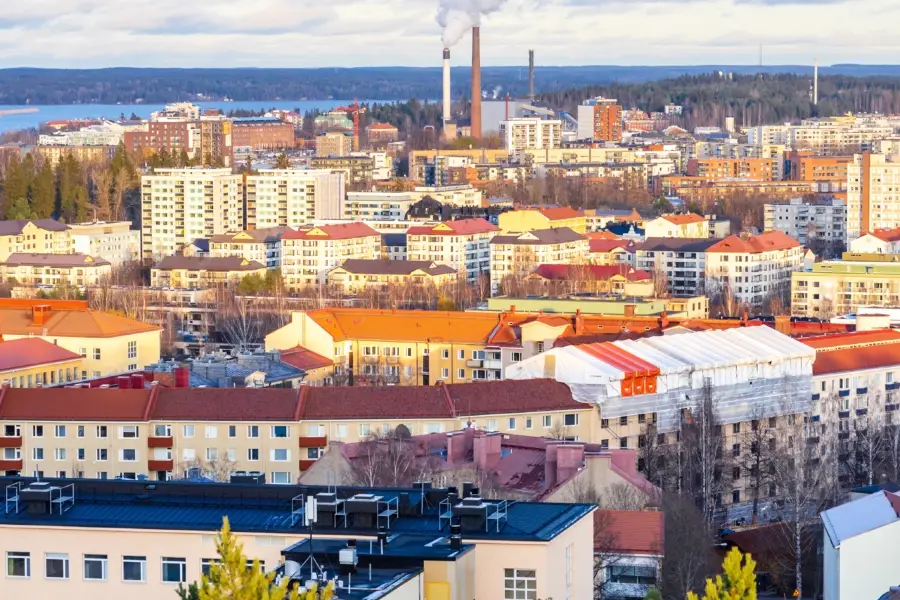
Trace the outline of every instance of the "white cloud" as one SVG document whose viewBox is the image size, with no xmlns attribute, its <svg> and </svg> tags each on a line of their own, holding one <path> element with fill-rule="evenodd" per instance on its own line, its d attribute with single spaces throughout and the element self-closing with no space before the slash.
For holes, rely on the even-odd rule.
<svg viewBox="0 0 900 600">
<path fill-rule="evenodd" d="M 440 29 L 434 20 L 437 0 L 122 0 L 7 0 L 0 16 L 0 67 L 25 66 L 60 67 L 149 66 L 196 67 L 302 67 L 388 65 L 437 66 L 440 55 Z M 509 0 L 500 11 L 484 19 L 482 35 L 483 64 L 524 64 L 527 49 L 535 48 L 539 65 L 755 63 L 759 44 L 764 45 L 764 59 L 767 64 L 809 63 L 815 55 L 824 64 L 836 62 L 891 63 L 900 43 L 889 27 L 900 10 L 896 0 Z M 468 37 L 454 49 L 454 62 L 461 65 L 469 60 Z"/>
</svg>

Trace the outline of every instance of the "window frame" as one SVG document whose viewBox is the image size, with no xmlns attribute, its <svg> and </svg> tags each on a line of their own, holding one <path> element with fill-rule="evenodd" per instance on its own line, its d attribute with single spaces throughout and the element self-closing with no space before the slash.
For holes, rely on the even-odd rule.
<svg viewBox="0 0 900 600">
<path fill-rule="evenodd" d="M 6 551 L 6 577 L 16 579 L 29 579 L 31 576 L 31 553 L 23 551 Z M 10 571 L 11 560 L 23 560 L 24 574 L 22 575 L 11 574 Z"/>
<path fill-rule="evenodd" d="M 108 568 L 108 555 L 92 554 L 83 554 L 83 579 L 87 581 L 107 581 L 109 573 Z M 88 564 L 94 562 L 99 562 L 101 566 L 101 572 L 102 576 L 100 578 L 88 576 Z"/>
<path fill-rule="evenodd" d="M 162 583 L 175 584 L 186 583 L 187 579 L 187 562 L 186 558 L 180 557 L 169 557 L 163 556 L 161 559 L 161 567 L 160 576 Z M 167 566 L 173 566 L 180 567 L 180 578 L 177 580 L 170 580 L 166 578 L 167 574 Z"/>
<path fill-rule="evenodd" d="M 129 555 L 122 555 L 122 581 L 126 583 L 147 583 L 147 556 Z M 140 568 L 140 579 L 129 579 L 127 576 L 126 564 L 137 564 Z"/>
<path fill-rule="evenodd" d="M 68 553 L 51 553 L 49 552 L 44 555 L 45 562 L 44 567 L 44 579 L 59 580 L 66 580 L 70 579 L 71 570 L 70 567 L 70 561 Z M 64 575 L 62 576 L 54 576 L 50 574 L 50 561 L 58 561 L 62 563 Z"/>
</svg>

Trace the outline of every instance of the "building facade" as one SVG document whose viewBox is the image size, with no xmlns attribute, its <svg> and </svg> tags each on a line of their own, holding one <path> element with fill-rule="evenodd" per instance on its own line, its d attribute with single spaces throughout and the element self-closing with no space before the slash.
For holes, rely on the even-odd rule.
<svg viewBox="0 0 900 600">
<path fill-rule="evenodd" d="M 644 235 L 648 238 L 710 238 L 710 220 L 698 214 L 686 213 L 679 214 L 664 215 L 644 223 Z"/>
<path fill-rule="evenodd" d="M 201 257 L 173 256 L 162 259 L 151 270 L 151 287 L 158 288 L 195 290 L 221 287 L 233 288 L 245 277 L 254 275 L 264 277 L 267 269 L 264 264 L 234 255 L 221 257 Z"/>
<path fill-rule="evenodd" d="M 353 137 L 351 131 L 341 130 L 332 130 L 323 132 L 316 136 L 316 155 L 322 157 L 335 157 L 346 156 L 353 152 Z"/>
<path fill-rule="evenodd" d="M 562 140 L 562 122 L 558 120 L 547 120 L 536 118 L 518 118 L 501 121 L 499 135 L 504 148 L 511 153 L 514 153 L 528 149 L 559 148 Z"/>
<path fill-rule="evenodd" d="M 635 249 L 635 268 L 652 273 L 656 277 L 664 277 L 670 294 L 676 297 L 691 297 L 705 294 L 707 271 L 707 250 L 717 242 L 709 239 L 671 238 L 649 238 Z"/>
<path fill-rule="evenodd" d="M 68 226 L 74 252 L 99 257 L 109 262 L 115 267 L 131 262 L 140 260 L 141 256 L 140 230 L 132 230 L 130 221 L 119 222 L 101 222 L 74 224 Z"/>
<path fill-rule="evenodd" d="M 249 149 L 256 151 L 261 150 L 280 150 L 294 147 L 294 129 L 292 125 L 276 118 L 264 117 L 253 117 L 249 118 L 237 118 L 232 120 L 232 144 L 234 148 Z"/>
<path fill-rule="evenodd" d="M 847 244 L 864 234 L 879 229 L 892 229 L 900 226 L 900 162 L 895 162 L 891 156 L 867 152 L 853 156 L 853 161 L 848 167 L 847 202 Z"/>
<path fill-rule="evenodd" d="M 248 230 L 235 233 L 213 236 L 209 240 L 209 256 L 218 258 L 231 257 L 237 257 L 264 265 L 268 269 L 280 268 L 281 264 L 281 238 L 283 234 L 293 230 L 287 227 L 275 227 L 273 228 Z"/>
<path fill-rule="evenodd" d="M 827 261 L 816 263 L 809 269 L 792 273 L 791 298 L 792 315 L 827 319 L 854 312 L 861 307 L 895 307 L 900 305 L 900 264 L 892 260 L 880 260 L 879 255 L 861 255 L 855 260 Z"/>
<path fill-rule="evenodd" d="M 500 229 L 483 219 L 465 219 L 461 220 L 443 222 L 433 226 L 411 227 L 407 233 L 407 260 L 433 262 L 450 266 L 465 276 L 467 282 L 474 283 L 481 275 L 490 276 L 490 241 Z"/>
<path fill-rule="evenodd" d="M 809 203 L 800 198 L 793 198 L 789 202 L 765 204 L 764 209 L 764 230 L 769 231 L 777 230 L 795 239 L 802 245 L 813 248 L 833 249 L 832 255 L 838 254 L 840 249 L 844 247 L 847 223 L 847 207 L 844 201 L 837 199 L 832 199 L 818 203 Z"/>
<path fill-rule="evenodd" d="M 0 264 L 0 277 L 9 284 L 28 287 L 62 287 L 71 286 L 81 288 L 98 284 L 111 274 L 111 264 L 104 259 L 81 254 L 53 254 L 15 253 L 9 255 L 4 262 Z"/>
<path fill-rule="evenodd" d="M 340 225 L 326 225 L 286 232 L 281 239 L 282 274 L 286 288 L 291 291 L 317 285 L 326 285 L 328 281 L 328 273 L 346 261 L 354 259 L 369 260 L 381 258 L 381 234 L 364 223 L 353 223 Z"/>
<path fill-rule="evenodd" d="M 345 191 L 345 179 L 342 173 L 325 170 L 287 170 L 274 169 L 258 171 L 255 175 L 248 176 L 246 182 L 246 228 L 251 229 L 266 229 L 276 227 L 296 227 L 309 226 L 316 219 L 333 219 L 340 218 Z"/>
<path fill-rule="evenodd" d="M 492 294 L 498 294 L 504 281 L 508 277 L 524 279 L 541 265 L 582 265 L 587 263 L 589 252 L 589 242 L 587 237 L 568 228 L 558 228 L 535 230 L 513 235 L 498 235 L 492 238 L 490 244 L 490 273 Z"/>
<path fill-rule="evenodd" d="M 578 139 L 618 142 L 622 141 L 622 123 L 623 109 L 615 99 L 598 97 L 586 101 L 578 106 L 577 114 L 578 128 Z"/>
<path fill-rule="evenodd" d="M 365 260 L 350 259 L 328 272 L 327 285 L 341 288 L 348 295 L 360 294 L 369 288 L 389 292 L 392 288 L 398 289 L 404 286 L 420 287 L 435 290 L 456 280 L 458 271 L 447 266 L 425 261 L 393 260 L 389 258 Z"/>
<path fill-rule="evenodd" d="M 498 225 L 504 234 L 518 234 L 536 230 L 544 230 L 554 228 L 568 228 L 580 234 L 585 234 L 587 229 L 586 219 L 583 213 L 567 207 L 549 208 L 521 209 L 501 213 L 498 218 Z"/>
</svg>

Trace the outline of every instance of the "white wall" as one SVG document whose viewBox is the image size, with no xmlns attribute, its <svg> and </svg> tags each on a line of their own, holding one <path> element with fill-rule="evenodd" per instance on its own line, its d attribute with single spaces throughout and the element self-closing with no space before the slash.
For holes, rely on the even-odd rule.
<svg viewBox="0 0 900 600">
<path fill-rule="evenodd" d="M 839 556 L 837 581 L 826 572 L 826 600 L 852 600 L 877 599 L 892 587 L 900 584 L 900 561 L 896 553 L 896 543 L 900 535 L 900 520 L 844 541 L 839 550 Z M 829 583 L 838 585 L 838 594 L 834 595 L 828 587 Z M 826 541 L 826 549 L 831 544 Z"/>
</svg>

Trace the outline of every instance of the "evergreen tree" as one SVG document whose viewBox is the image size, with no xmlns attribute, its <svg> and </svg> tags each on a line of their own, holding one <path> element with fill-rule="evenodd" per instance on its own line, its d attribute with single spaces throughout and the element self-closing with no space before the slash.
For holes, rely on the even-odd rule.
<svg viewBox="0 0 900 600">
<path fill-rule="evenodd" d="M 58 181 L 58 213 L 61 219 L 65 219 L 66 222 L 73 222 L 77 215 L 78 192 L 77 189 L 82 186 L 80 181 L 81 177 L 80 165 L 73 155 L 69 154 L 62 159 L 57 169 L 58 173 L 57 177 Z"/>
<path fill-rule="evenodd" d="M 275 167 L 278 169 L 288 169 L 291 167 L 290 162 L 286 154 L 283 151 L 277 158 Z"/>
<path fill-rule="evenodd" d="M 33 218 L 33 213 L 26 198 L 20 197 L 8 208 L 6 218 L 10 220 L 30 219 Z"/>
<path fill-rule="evenodd" d="M 56 190 L 53 170 L 50 165 L 49 161 L 45 161 L 43 165 L 34 178 L 29 193 L 29 198 L 32 211 L 37 219 L 51 218 L 53 214 L 55 207 Z"/>
<path fill-rule="evenodd" d="M 732 548 L 723 561 L 723 574 L 716 576 L 715 581 L 707 578 L 704 595 L 700 598 L 691 591 L 687 596 L 687 600 L 756 600 L 757 596 L 756 573 L 755 574 L 756 563 L 749 554 L 744 554 L 736 548 Z"/>
<path fill-rule="evenodd" d="M 21 198 L 27 198 L 28 188 L 28 181 L 22 164 L 14 153 L 8 163 L 3 183 L 2 206 L 2 213 L 7 214 L 13 205 Z"/>
</svg>

